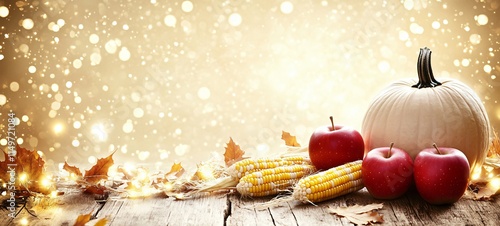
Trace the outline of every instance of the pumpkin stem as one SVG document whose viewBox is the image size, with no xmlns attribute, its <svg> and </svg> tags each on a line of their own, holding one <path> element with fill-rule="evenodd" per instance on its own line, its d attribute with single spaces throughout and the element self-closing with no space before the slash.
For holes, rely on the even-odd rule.
<svg viewBox="0 0 500 226">
<path fill-rule="evenodd" d="M 425 47 L 424 48 L 420 48 L 420 51 L 417 63 L 417 71 L 419 80 L 418 83 L 412 86 L 413 88 L 417 88 L 419 89 L 424 88 L 435 87 L 441 85 L 441 83 L 437 81 L 434 77 L 432 70 L 431 63 L 431 55 L 432 51 L 429 48 Z"/>
<path fill-rule="evenodd" d="M 433 147 L 437 150 L 438 154 L 442 155 L 441 154 L 441 153 L 436 144 L 434 142 Z"/>
<path fill-rule="evenodd" d="M 394 145 L 394 142 L 391 142 L 388 153 L 386 158 L 390 158 L 392 149 Z"/>
<path fill-rule="evenodd" d="M 335 131 L 334 123 L 333 118 L 333 116 L 328 117 L 330 118 L 331 123 L 332 127 L 332 131 Z"/>
</svg>

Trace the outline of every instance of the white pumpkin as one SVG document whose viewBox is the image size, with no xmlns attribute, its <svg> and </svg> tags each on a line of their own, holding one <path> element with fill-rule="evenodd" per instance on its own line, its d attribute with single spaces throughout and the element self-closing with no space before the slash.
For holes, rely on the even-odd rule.
<svg viewBox="0 0 500 226">
<path fill-rule="evenodd" d="M 372 102 L 367 111 L 362 124 L 362 134 L 365 141 L 365 153 L 377 147 L 389 146 L 394 141 L 394 146 L 405 150 L 414 158 L 422 149 L 432 147 L 434 142 L 441 147 L 451 147 L 461 150 L 467 157 L 473 174 L 481 166 L 486 156 L 490 142 L 490 126 L 486 110 L 477 94 L 470 88 L 458 80 L 450 79 L 442 79 L 441 83 L 434 79 L 430 62 L 431 51 L 427 48 L 422 48 L 420 53 L 417 65 L 419 79 L 405 79 L 395 82 L 384 89 Z"/>
</svg>

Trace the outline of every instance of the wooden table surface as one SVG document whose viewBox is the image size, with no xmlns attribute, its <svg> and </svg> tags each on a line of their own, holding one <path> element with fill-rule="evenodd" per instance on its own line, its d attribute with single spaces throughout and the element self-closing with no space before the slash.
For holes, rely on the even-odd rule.
<svg viewBox="0 0 500 226">
<path fill-rule="evenodd" d="M 48 203 L 40 204 L 33 209 L 37 217 L 31 216 L 25 209 L 14 219 L 7 216 L 9 212 L 4 209 L 0 212 L 5 216 L 0 218 L 0 225 L 19 225 L 24 221 L 31 225 L 73 225 L 79 215 L 92 213 L 96 218 L 85 225 L 94 225 L 99 219 L 107 218 L 107 225 L 119 226 L 132 225 L 148 226 L 155 225 L 282 225 L 352 225 L 348 220 L 331 214 L 327 211 L 328 207 L 350 206 L 356 204 L 384 203 L 384 207 L 377 211 L 383 215 L 384 225 L 500 225 L 500 199 L 496 197 L 488 201 L 477 201 L 464 197 L 453 205 L 441 206 L 429 205 L 414 192 L 395 200 L 385 201 L 377 200 L 371 197 L 366 189 L 328 201 L 323 202 L 316 205 L 287 202 L 280 206 L 259 210 L 254 205 L 268 201 L 273 197 L 255 199 L 242 197 L 236 194 L 220 194 L 207 196 L 195 199 L 177 200 L 160 194 L 145 198 L 116 198 L 112 196 L 102 203 L 97 203 L 93 195 L 84 194 L 73 188 L 62 188 L 65 194 L 53 199 Z"/>
</svg>

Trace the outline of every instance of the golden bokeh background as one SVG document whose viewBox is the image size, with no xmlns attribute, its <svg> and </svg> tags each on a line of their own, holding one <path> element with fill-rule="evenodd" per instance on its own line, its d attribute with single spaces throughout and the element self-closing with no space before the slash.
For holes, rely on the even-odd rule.
<svg viewBox="0 0 500 226">
<path fill-rule="evenodd" d="M 145 164 L 154 164 L 156 168 L 167 169 L 174 161 L 189 165 L 220 156 L 231 136 L 249 156 L 261 156 L 284 151 L 281 130 L 292 132 L 304 146 L 315 128 L 329 123 L 328 116 L 333 115 L 337 123 L 360 128 L 364 114 L 371 99 L 390 82 L 407 77 L 416 77 L 416 64 L 419 48 L 426 46 L 433 50 L 432 61 L 435 77 L 451 77 L 461 80 L 473 88 L 484 102 L 494 129 L 500 127 L 500 31 L 499 0 L 440 1 L 429 0 L 346 1 L 334 0 L 312 1 L 282 0 L 276 1 L 230 0 L 146 0 L 142 1 L 96 0 L 48 0 L 28 1 L 0 0 L 0 129 L 5 132 L 9 111 L 16 113 L 16 135 L 21 146 L 43 152 L 50 170 L 56 170 L 64 160 L 82 166 L 92 163 L 116 149 L 115 162 Z M 6 134 L 1 132 L 0 145 L 7 149 Z"/>
</svg>

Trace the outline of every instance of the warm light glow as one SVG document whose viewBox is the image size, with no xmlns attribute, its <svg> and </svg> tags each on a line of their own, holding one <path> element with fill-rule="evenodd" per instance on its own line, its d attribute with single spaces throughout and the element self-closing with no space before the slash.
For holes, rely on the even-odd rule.
<svg viewBox="0 0 500 226">
<path fill-rule="evenodd" d="M 488 184 L 488 186 L 494 190 L 494 191 L 498 191 L 500 188 L 500 178 L 498 177 L 494 177 L 496 178 L 491 179 Z"/>
<path fill-rule="evenodd" d="M 70 173 L 69 178 L 70 180 L 75 181 L 79 179 L 79 176 L 74 173 Z"/>
<path fill-rule="evenodd" d="M 52 185 L 51 180 L 52 179 L 48 176 L 47 176 L 43 178 L 40 183 L 41 185 L 42 186 L 46 188 L 50 187 Z"/>
<path fill-rule="evenodd" d="M 107 140 L 108 136 L 108 135 L 105 128 L 103 124 L 97 123 L 99 124 L 94 124 L 91 128 L 91 133 L 96 137 L 98 141 L 102 141 L 103 142 Z"/>
<path fill-rule="evenodd" d="M 183 193 L 179 193 L 178 195 L 177 193 L 175 197 L 178 199 L 183 199 L 184 198 L 184 194 Z"/>
<path fill-rule="evenodd" d="M 123 167 L 122 167 L 125 172 L 129 174 L 137 169 L 136 168 L 132 163 L 126 162 L 128 163 L 125 163 Z"/>
<path fill-rule="evenodd" d="M 213 169 L 208 165 L 200 165 L 198 169 L 199 174 L 198 175 L 202 180 L 206 180 L 206 181 L 215 179 L 215 177 L 213 173 Z"/>
<path fill-rule="evenodd" d="M 9 14 L 9 9 L 5 6 L 0 6 L 0 17 L 4 18 L 8 16 Z"/>
<path fill-rule="evenodd" d="M 172 191 L 173 189 L 173 184 L 171 182 L 168 182 L 164 183 L 164 190 L 168 191 Z"/>
<path fill-rule="evenodd" d="M 117 170 L 118 166 L 116 165 L 112 165 L 108 170 L 108 176 L 109 178 L 113 178 L 117 177 Z"/>
<path fill-rule="evenodd" d="M 54 125 L 53 130 L 55 134 L 61 134 L 59 133 L 63 132 L 64 128 L 64 125 L 61 123 L 58 123 Z"/>
<path fill-rule="evenodd" d="M 57 191 L 53 191 L 50 193 L 50 197 L 52 198 L 56 198 L 57 196 Z"/>
<path fill-rule="evenodd" d="M 130 190 L 129 192 L 129 196 L 132 197 L 145 197 L 149 196 L 155 192 L 157 190 L 148 186 L 144 186 L 136 190 Z"/>
<path fill-rule="evenodd" d="M 142 168 L 143 167 L 137 169 L 137 174 L 136 179 L 140 181 L 143 181 L 148 179 L 148 173 L 146 169 Z"/>
<path fill-rule="evenodd" d="M 10 0 L 0 2 L 1 37 L 0 50 L 0 68 L 10 68 L 0 78 L 3 87 L 0 96 L 2 135 L 8 128 L 8 110 L 17 111 L 16 128 L 18 137 L 25 147 L 45 151 L 44 159 L 55 165 L 61 162 L 90 165 L 112 145 L 119 145 L 119 164 L 128 161 L 151 165 L 160 160 L 165 165 L 183 161 L 185 167 L 194 168 L 196 164 L 211 158 L 211 152 L 224 153 L 225 139 L 232 135 L 250 157 L 257 157 L 280 154 L 284 147 L 278 136 L 287 129 L 304 145 L 316 127 L 325 124 L 329 115 L 334 115 L 339 123 L 360 130 L 369 103 L 384 87 L 397 80 L 410 77 L 416 80 L 418 49 L 427 45 L 433 50 L 432 63 L 438 82 L 449 76 L 471 86 L 485 105 L 492 127 L 500 128 L 500 92 L 498 16 L 498 1 L 407 0 L 391 1 L 320 1 L 315 4 L 305 1 L 261 1 L 257 4 L 249 4 L 245 1 L 146 0 L 144 4 L 121 4 L 108 10 L 105 4 L 89 8 L 88 1 L 28 1 Z M 212 179 L 213 170 L 203 170 L 199 174 Z M 71 11 L 56 2 L 71 2 Z M 1 136 L 0 147 L 7 147 L 7 139 Z M 479 175 L 472 174 L 471 179 L 479 179 Z M 84 20 L 97 16 L 99 20 Z"/>
<path fill-rule="evenodd" d="M 19 224 L 22 225 L 29 225 L 29 222 L 27 218 L 26 217 L 22 217 L 24 218 L 20 219 Z"/>
<path fill-rule="evenodd" d="M 481 168 L 477 167 L 472 174 L 471 179 L 473 181 L 478 180 L 480 178 L 481 172 Z"/>
<path fill-rule="evenodd" d="M 28 178 L 28 175 L 27 174 L 23 172 L 23 174 L 22 172 L 19 176 L 19 180 L 22 184 L 23 183 L 27 182 Z"/>
</svg>

